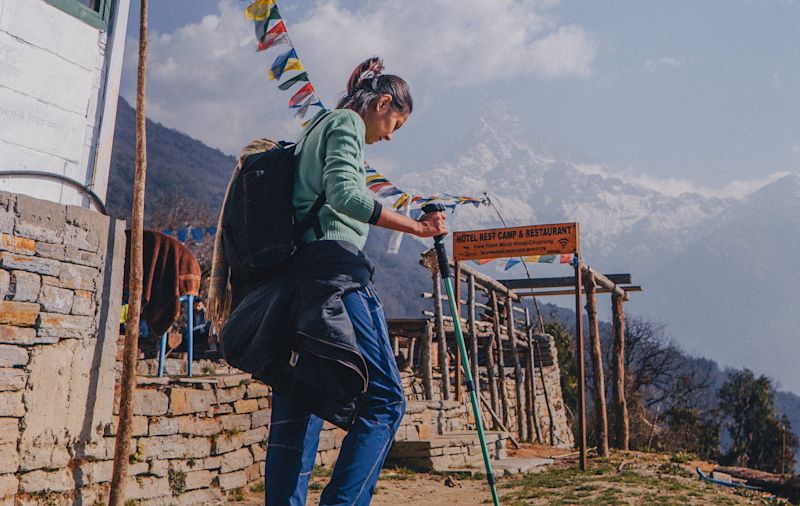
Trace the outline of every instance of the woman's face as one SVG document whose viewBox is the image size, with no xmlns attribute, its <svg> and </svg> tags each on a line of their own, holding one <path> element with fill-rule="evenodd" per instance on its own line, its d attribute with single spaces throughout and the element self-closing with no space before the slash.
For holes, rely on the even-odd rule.
<svg viewBox="0 0 800 506">
<path fill-rule="evenodd" d="M 381 96 L 368 110 L 363 118 L 366 126 L 365 143 L 370 144 L 384 140 L 388 141 L 392 139 L 393 133 L 400 128 L 409 117 L 409 112 L 401 112 L 392 106 L 392 96 L 387 94 Z"/>
</svg>

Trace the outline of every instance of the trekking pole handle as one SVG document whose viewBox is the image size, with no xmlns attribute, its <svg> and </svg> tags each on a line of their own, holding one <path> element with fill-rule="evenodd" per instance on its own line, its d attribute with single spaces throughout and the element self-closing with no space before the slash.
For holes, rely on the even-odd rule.
<svg viewBox="0 0 800 506">
<path fill-rule="evenodd" d="M 434 237 L 434 246 L 436 250 L 439 264 L 440 273 L 442 278 L 452 278 L 452 273 L 450 269 L 448 258 L 443 240 L 445 235 L 439 235 Z M 434 212 L 444 212 L 445 208 L 443 205 L 435 203 L 429 203 L 422 207 L 422 211 L 426 214 Z"/>
</svg>

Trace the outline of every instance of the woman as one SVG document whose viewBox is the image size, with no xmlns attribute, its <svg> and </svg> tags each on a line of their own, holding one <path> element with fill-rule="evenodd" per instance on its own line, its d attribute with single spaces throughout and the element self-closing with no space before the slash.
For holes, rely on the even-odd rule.
<svg viewBox="0 0 800 506">
<path fill-rule="evenodd" d="M 366 187 L 363 145 L 391 140 L 394 134 L 407 120 L 414 106 L 406 82 L 397 76 L 380 74 L 384 68 L 380 58 L 371 58 L 357 67 L 350 77 L 346 94 L 334 110 L 316 118 L 300 146 L 293 201 L 298 219 L 303 219 L 321 193 L 325 191 L 326 203 L 318 213 L 318 226 L 302 235 L 305 245 L 298 253 L 296 276 L 312 278 L 319 284 L 320 273 L 309 274 L 308 270 L 324 270 L 325 284 L 345 272 L 356 282 L 353 288 L 343 291 L 341 301 L 354 331 L 356 344 L 366 366 L 366 389 L 355 410 L 330 480 L 321 497 L 321 505 L 368 505 L 382 466 L 404 413 L 405 401 L 398 370 L 389 342 L 384 313 L 371 281 L 372 268 L 362 253 L 370 224 L 423 237 L 430 237 L 447 233 L 443 213 L 429 213 L 417 221 L 383 207 L 373 199 Z M 313 468 L 323 420 L 275 388 L 266 465 L 266 499 L 269 506 L 304 505 L 310 475 Z"/>
</svg>

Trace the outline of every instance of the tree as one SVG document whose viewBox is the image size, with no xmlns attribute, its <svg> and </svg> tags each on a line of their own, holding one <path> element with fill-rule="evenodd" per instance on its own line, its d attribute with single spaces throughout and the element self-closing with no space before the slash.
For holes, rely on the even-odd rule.
<svg viewBox="0 0 800 506">
<path fill-rule="evenodd" d="M 720 425 L 717 412 L 702 413 L 698 408 L 692 408 L 681 406 L 675 406 L 665 413 L 664 420 L 666 427 L 660 438 L 660 448 L 672 452 L 680 451 L 693 453 L 706 460 L 715 460 L 719 457 L 720 437 Z"/>
<path fill-rule="evenodd" d="M 725 418 L 725 424 L 731 439 L 730 447 L 721 460 L 724 464 L 743 466 L 770 472 L 781 472 L 783 464 L 784 471 L 793 472 L 793 456 L 798 447 L 798 440 L 786 418 L 779 419 L 775 410 L 775 392 L 770 380 L 765 376 L 756 377 L 751 370 L 745 369 L 731 374 L 719 390 L 720 411 Z M 783 450 L 784 430 L 786 435 L 786 448 L 785 455 Z"/>
</svg>

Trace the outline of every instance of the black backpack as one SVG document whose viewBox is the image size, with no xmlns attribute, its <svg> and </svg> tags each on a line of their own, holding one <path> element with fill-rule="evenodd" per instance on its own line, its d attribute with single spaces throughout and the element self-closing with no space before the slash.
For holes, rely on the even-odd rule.
<svg viewBox="0 0 800 506">
<path fill-rule="evenodd" d="M 238 174 L 232 184 L 224 206 L 221 232 L 223 253 L 235 278 L 248 280 L 261 279 L 280 269 L 296 250 L 303 233 L 313 227 L 318 239 L 323 237 L 317 214 L 326 202 L 325 192 L 321 193 L 306 216 L 300 221 L 296 220 L 292 203 L 295 172 L 297 164 L 295 148 L 323 118 L 323 113 L 296 143 L 281 141 L 273 149 L 246 157 Z"/>
</svg>

